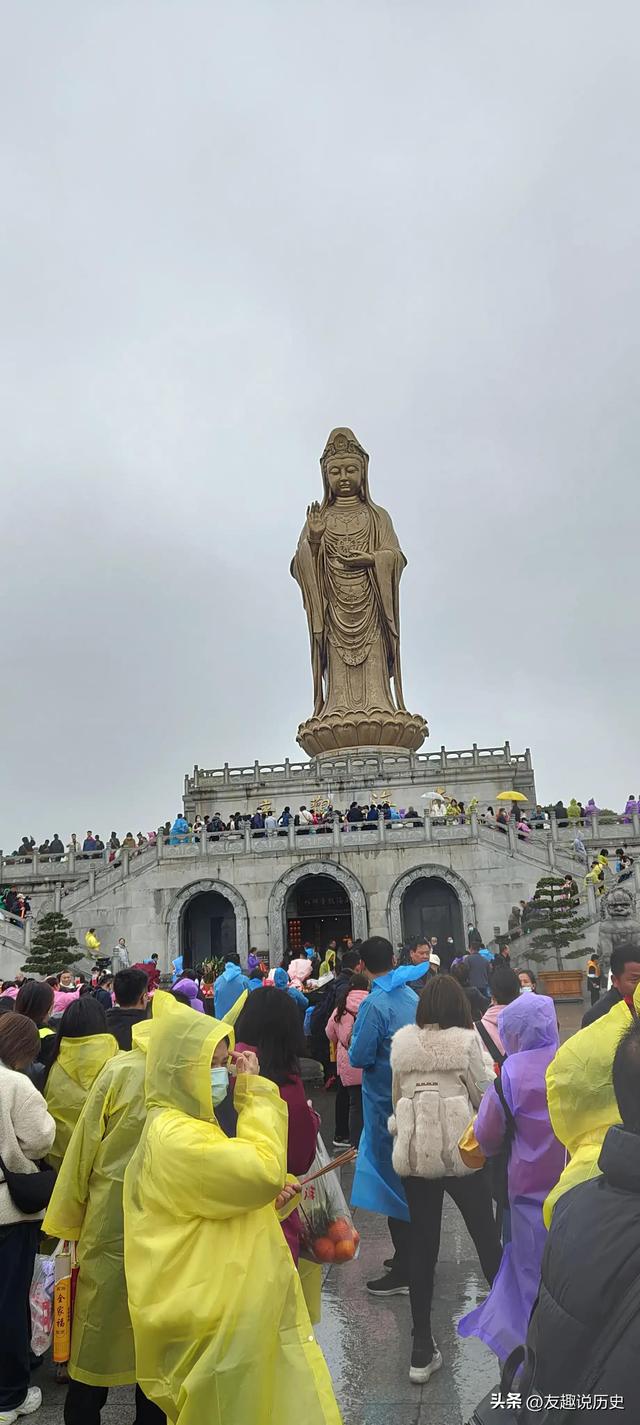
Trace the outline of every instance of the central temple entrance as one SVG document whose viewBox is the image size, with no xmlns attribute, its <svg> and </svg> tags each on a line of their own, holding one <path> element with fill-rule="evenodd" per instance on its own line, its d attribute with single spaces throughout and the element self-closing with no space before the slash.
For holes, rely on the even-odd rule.
<svg viewBox="0 0 640 1425">
<path fill-rule="evenodd" d="M 287 940 L 288 947 L 294 951 L 301 951 L 305 943 L 312 944 L 320 953 L 324 951 L 333 938 L 338 942 L 353 934 L 351 904 L 348 894 L 341 884 L 328 875 L 310 875 L 300 878 L 288 892 L 285 905 Z"/>
<path fill-rule="evenodd" d="M 227 955 L 237 949 L 236 918 L 234 907 L 224 895 L 215 891 L 205 891 L 192 897 L 183 911 L 181 933 L 181 946 L 185 968 L 195 968 L 205 960 Z"/>
<path fill-rule="evenodd" d="M 459 899 L 452 887 L 444 880 L 434 876 L 416 878 L 406 890 L 402 899 L 401 915 L 403 942 L 421 936 L 427 939 L 437 935 L 439 947 L 445 946 L 449 935 L 453 938 L 456 955 L 464 955 L 466 946 L 462 911 Z"/>
</svg>

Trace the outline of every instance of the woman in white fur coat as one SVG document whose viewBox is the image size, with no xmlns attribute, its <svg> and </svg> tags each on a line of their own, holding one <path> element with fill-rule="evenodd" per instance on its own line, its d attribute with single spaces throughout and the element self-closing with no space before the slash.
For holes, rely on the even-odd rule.
<svg viewBox="0 0 640 1425">
<path fill-rule="evenodd" d="M 411 1218 L 411 1256 L 410 1293 L 413 1323 L 413 1346 L 409 1379 L 422 1385 L 442 1364 L 442 1358 L 431 1334 L 431 1310 L 434 1274 L 438 1257 L 444 1192 L 448 1193 L 458 1207 L 474 1242 L 486 1280 L 491 1285 L 499 1269 L 502 1247 L 493 1216 L 491 1193 L 485 1174 L 465 1167 L 457 1145 L 494 1077 L 494 1068 L 473 1025 L 469 1004 L 460 985 L 450 976 L 433 976 L 420 996 L 415 1023 L 399 1030 L 393 1038 L 391 1052 L 393 1115 L 388 1124 L 394 1140 L 393 1165 L 403 1182 Z"/>
</svg>

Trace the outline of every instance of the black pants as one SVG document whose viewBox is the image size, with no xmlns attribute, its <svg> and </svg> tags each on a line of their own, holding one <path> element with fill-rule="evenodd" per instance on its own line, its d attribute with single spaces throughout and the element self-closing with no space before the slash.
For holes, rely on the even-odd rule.
<svg viewBox="0 0 640 1425">
<path fill-rule="evenodd" d="M 431 1334 L 431 1315 L 434 1275 L 439 1253 L 443 1201 L 445 1190 L 459 1208 L 477 1251 L 482 1269 L 488 1283 L 492 1284 L 499 1268 L 502 1252 L 500 1238 L 493 1216 L 490 1188 L 484 1171 L 467 1176 L 430 1179 L 411 1177 L 402 1179 L 411 1217 L 411 1246 L 409 1270 L 410 1297 L 415 1336 L 429 1338 Z"/>
<path fill-rule="evenodd" d="M 30 1350 L 31 1328 L 29 1296 L 40 1232 L 40 1222 L 21 1222 L 0 1227 L 0 1411 L 12 1411 L 25 1400 L 30 1384 Z"/>
<path fill-rule="evenodd" d="M 334 1136 L 336 1141 L 349 1142 L 349 1121 L 350 1099 L 348 1090 L 339 1079 L 335 1102 L 335 1129 Z"/>
<path fill-rule="evenodd" d="M 352 1147 L 358 1148 L 363 1128 L 362 1089 L 360 1085 L 353 1085 L 348 1087 L 349 1105 L 349 1140 Z"/>
<path fill-rule="evenodd" d="M 412 1232 L 410 1223 L 402 1220 L 388 1217 L 388 1226 L 394 1249 L 394 1273 L 406 1283 L 409 1283 L 411 1255 Z"/>
<path fill-rule="evenodd" d="M 108 1395 L 108 1386 L 91 1386 L 74 1380 L 70 1380 L 64 1407 L 64 1425 L 100 1425 L 102 1408 L 106 1403 Z M 134 1425 L 166 1425 L 166 1417 L 157 1406 L 148 1400 L 136 1384 L 135 1404 L 136 1410 Z"/>
</svg>

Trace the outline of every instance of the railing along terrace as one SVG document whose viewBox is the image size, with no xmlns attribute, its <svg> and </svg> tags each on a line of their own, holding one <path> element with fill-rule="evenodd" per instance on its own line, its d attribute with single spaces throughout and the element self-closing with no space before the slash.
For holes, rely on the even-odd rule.
<svg viewBox="0 0 640 1425">
<path fill-rule="evenodd" d="M 530 772 L 532 768 L 530 748 L 523 753 L 512 753 L 509 742 L 499 747 L 483 748 L 474 743 L 470 749 L 450 750 L 444 747 L 420 753 L 356 752 L 304 761 L 285 760 L 278 763 L 255 763 L 232 768 L 227 762 L 222 768 L 204 769 L 195 765 L 193 775 L 185 777 L 185 794 L 210 787 L 231 788 L 240 785 L 256 785 L 270 781 L 319 783 L 369 775 L 390 777 L 394 774 L 405 779 L 410 779 L 423 768 L 445 771 L 464 768 L 485 770 L 489 768 L 502 769 L 507 767 L 514 772 Z"/>
</svg>

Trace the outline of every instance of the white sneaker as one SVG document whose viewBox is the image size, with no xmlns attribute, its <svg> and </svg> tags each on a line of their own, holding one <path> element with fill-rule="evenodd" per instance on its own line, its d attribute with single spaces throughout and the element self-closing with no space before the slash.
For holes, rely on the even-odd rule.
<svg viewBox="0 0 640 1425">
<path fill-rule="evenodd" d="M 16 1406 L 16 1412 L 14 1412 L 13 1419 L 20 1419 L 20 1415 L 35 1415 L 43 1402 L 43 1393 L 38 1385 L 32 1385 L 24 1398 L 23 1404 Z"/>
<path fill-rule="evenodd" d="M 11 1410 L 7 1411 L 0 1411 L 0 1425 L 13 1425 L 18 1419 L 17 1410 Z"/>
<path fill-rule="evenodd" d="M 435 1342 L 433 1342 L 433 1355 L 431 1361 L 425 1365 L 412 1363 L 410 1369 L 410 1381 L 416 1384 L 426 1384 L 433 1374 L 441 1368 L 443 1363 L 441 1354 Z M 419 1352 L 414 1354 L 419 1357 Z"/>
</svg>

